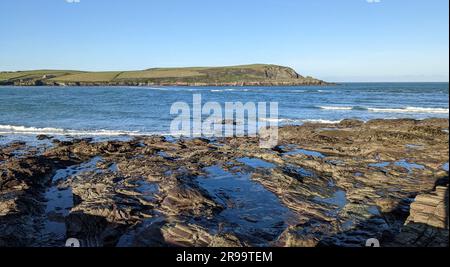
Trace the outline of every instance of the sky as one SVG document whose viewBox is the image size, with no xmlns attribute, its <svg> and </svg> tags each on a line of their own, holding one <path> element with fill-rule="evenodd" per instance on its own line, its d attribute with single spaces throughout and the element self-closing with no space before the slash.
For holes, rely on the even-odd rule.
<svg viewBox="0 0 450 267">
<path fill-rule="evenodd" d="M 336 82 L 385 82 L 449 81 L 449 0 L 183 0 L 0 0 L 0 71 L 43 69 L 100 70 L 136 70 L 154 67 L 212 66 L 266 63 L 290 66 L 301 74 Z"/>
</svg>

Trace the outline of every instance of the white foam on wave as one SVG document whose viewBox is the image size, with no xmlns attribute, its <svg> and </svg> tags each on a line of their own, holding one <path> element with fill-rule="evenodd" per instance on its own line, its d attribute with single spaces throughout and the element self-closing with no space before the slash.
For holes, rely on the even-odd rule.
<svg viewBox="0 0 450 267">
<path fill-rule="evenodd" d="M 332 124 L 336 124 L 341 122 L 343 120 L 336 120 L 316 119 L 293 119 L 281 118 L 277 119 L 271 118 L 262 118 L 259 120 L 269 122 L 288 123 L 313 123 Z"/>
<path fill-rule="evenodd" d="M 110 87 L 113 89 L 125 89 L 142 90 L 147 90 L 164 91 L 169 91 L 173 89 L 166 87 L 158 87 L 140 86 L 127 86 L 125 87 Z"/>
<path fill-rule="evenodd" d="M 289 119 L 285 118 L 260 118 L 259 120 L 264 122 L 275 123 L 291 123 L 300 122 L 300 120 Z"/>
<path fill-rule="evenodd" d="M 41 128 L 21 126 L 7 125 L 0 125 L 0 134 L 10 134 L 33 135 L 38 135 L 42 134 L 49 135 L 58 135 L 81 136 L 150 136 L 158 133 L 143 132 L 135 131 L 128 131 L 106 130 L 73 130 L 57 128 Z"/>
<path fill-rule="evenodd" d="M 241 88 L 229 88 L 227 89 L 213 89 L 209 91 L 212 92 L 235 92 L 233 91 L 240 92 L 249 92 L 250 90 L 251 89 Z"/>
<path fill-rule="evenodd" d="M 447 114 L 449 113 L 449 109 L 441 108 L 433 108 L 413 107 L 407 107 L 405 108 L 369 108 L 367 109 L 371 112 L 388 113 L 426 113 L 443 114 Z"/>
<path fill-rule="evenodd" d="M 162 91 L 167 91 L 172 90 L 168 88 L 158 87 L 144 87 L 143 89 L 151 90 Z"/>
<path fill-rule="evenodd" d="M 213 89 L 209 91 L 211 92 L 225 92 L 236 91 L 239 89 L 229 88 L 227 89 Z"/>
<path fill-rule="evenodd" d="M 354 106 L 356 107 L 350 106 L 319 106 L 318 108 L 325 110 L 365 110 L 370 112 L 387 113 L 421 113 L 444 114 L 448 114 L 450 109 L 446 108 L 432 108 L 416 107 L 394 108 L 377 108 L 367 107 L 369 108 Z"/>
<path fill-rule="evenodd" d="M 331 124 L 336 124 L 341 122 L 343 120 L 332 120 L 316 119 L 305 119 L 307 120 L 302 120 L 302 122 L 314 123 Z"/>
<path fill-rule="evenodd" d="M 319 106 L 320 109 L 327 110 L 352 110 L 353 108 L 354 107 L 342 106 Z"/>
</svg>

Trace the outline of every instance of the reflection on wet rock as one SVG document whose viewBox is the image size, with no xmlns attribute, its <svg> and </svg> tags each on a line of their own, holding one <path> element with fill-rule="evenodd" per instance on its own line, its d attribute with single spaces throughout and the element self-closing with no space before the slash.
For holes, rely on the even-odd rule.
<svg viewBox="0 0 450 267">
<path fill-rule="evenodd" d="M 258 138 L 222 138 L 210 139 L 171 138 L 157 136 L 129 138 L 125 140 L 102 140 L 66 138 L 62 141 L 39 138 L 48 145 L 18 142 L 0 146 L 0 246 L 64 246 L 66 237 L 78 238 L 85 247 L 122 246 L 364 246 L 367 238 L 376 238 L 386 245 L 448 246 L 448 223 L 448 134 L 441 129 L 448 129 L 448 120 L 444 119 L 417 120 L 375 120 L 367 123 L 351 120 L 331 125 L 308 123 L 301 126 L 286 126 L 279 130 L 279 145 L 272 149 L 260 149 Z"/>
</svg>

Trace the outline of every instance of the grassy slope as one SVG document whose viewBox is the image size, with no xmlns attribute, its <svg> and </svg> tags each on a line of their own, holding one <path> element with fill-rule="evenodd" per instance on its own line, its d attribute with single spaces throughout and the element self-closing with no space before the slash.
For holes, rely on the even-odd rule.
<svg viewBox="0 0 450 267">
<path fill-rule="evenodd" d="M 43 70 L 15 72 L 0 72 L 0 82 L 13 82 L 21 80 L 33 79 L 59 83 L 74 83 L 78 82 L 85 83 L 103 83 L 126 82 L 132 81 L 135 82 L 165 82 L 169 83 L 184 82 L 214 83 L 221 82 L 245 82 L 252 81 L 256 82 L 260 81 L 269 80 L 266 76 L 268 70 L 280 71 L 285 74 L 288 73 L 295 73 L 292 69 L 285 67 L 273 65 L 259 64 L 247 65 L 223 67 L 201 67 L 179 68 L 156 68 L 139 71 L 128 71 L 120 72 L 116 71 L 104 72 L 87 72 L 75 71 L 53 70 Z M 280 77 L 272 79 L 279 81 L 289 81 L 293 78 Z"/>
<path fill-rule="evenodd" d="M 49 79 L 51 80 L 61 82 L 110 82 L 116 78 L 121 72 L 88 72 L 84 73 L 72 74 L 56 77 L 56 78 Z"/>
<path fill-rule="evenodd" d="M 64 76 L 77 73 L 83 73 L 79 71 L 59 70 L 36 70 L 34 71 L 29 71 L 7 72 L 0 72 L 0 81 L 14 80 L 19 79 L 37 79 L 41 78 L 45 75 L 51 77 L 57 77 Z"/>
</svg>

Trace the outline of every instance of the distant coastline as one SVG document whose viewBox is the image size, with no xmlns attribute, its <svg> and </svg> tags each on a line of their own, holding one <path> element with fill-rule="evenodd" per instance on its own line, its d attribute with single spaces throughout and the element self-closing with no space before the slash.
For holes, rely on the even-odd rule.
<svg viewBox="0 0 450 267">
<path fill-rule="evenodd" d="M 291 68 L 283 66 L 263 64 L 254 64 L 252 65 L 247 65 L 223 67 L 201 67 L 179 68 L 155 68 L 138 71 L 127 71 L 93 72 L 62 70 L 42 70 L 7 72 L 0 72 L 0 86 L 116 86 L 234 86 L 324 86 L 333 84 L 311 77 L 301 75 Z"/>
</svg>

